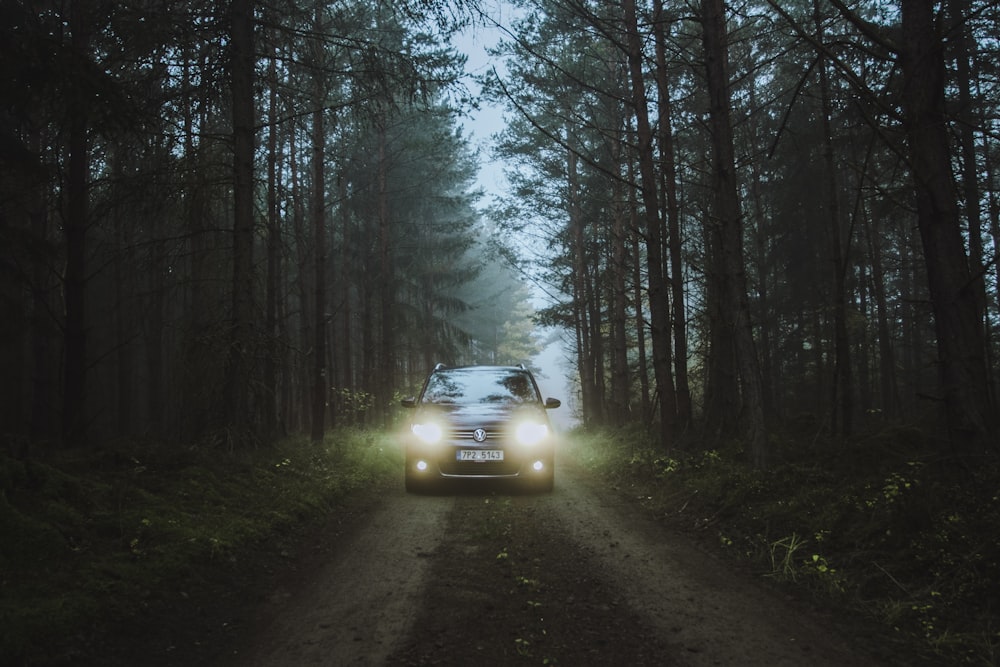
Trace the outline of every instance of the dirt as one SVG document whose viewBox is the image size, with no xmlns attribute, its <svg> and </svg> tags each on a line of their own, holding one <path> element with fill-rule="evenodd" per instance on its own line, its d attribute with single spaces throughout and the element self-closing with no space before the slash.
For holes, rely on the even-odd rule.
<svg viewBox="0 0 1000 667">
<path fill-rule="evenodd" d="M 406 495 L 400 483 L 373 492 L 360 503 L 304 534 L 284 536 L 284 544 L 270 545 L 247 570 L 258 573 L 205 583 L 196 603 L 178 591 L 177 614 L 162 621 L 168 600 L 124 630 L 120 645 L 107 647 L 104 657 L 117 664 L 183 665 L 200 664 L 244 666 L 287 665 L 668 665 L 697 667 L 713 665 L 797 665 L 828 666 L 892 664 L 876 639 L 857 633 L 854 621 L 800 602 L 713 552 L 712 547 L 646 514 L 639 505 L 567 461 L 560 462 L 552 494 L 521 492 L 499 484 L 457 485 L 430 495 Z"/>
</svg>

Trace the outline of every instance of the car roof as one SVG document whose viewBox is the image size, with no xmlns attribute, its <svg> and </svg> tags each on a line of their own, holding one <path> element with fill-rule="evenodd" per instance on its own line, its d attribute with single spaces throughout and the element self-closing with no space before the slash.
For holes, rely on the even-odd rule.
<svg viewBox="0 0 1000 667">
<path fill-rule="evenodd" d="M 528 369 L 523 365 L 475 365 L 453 366 L 447 366 L 439 363 L 435 368 L 434 372 L 458 370 L 507 371 L 511 371 L 528 372 Z"/>
</svg>

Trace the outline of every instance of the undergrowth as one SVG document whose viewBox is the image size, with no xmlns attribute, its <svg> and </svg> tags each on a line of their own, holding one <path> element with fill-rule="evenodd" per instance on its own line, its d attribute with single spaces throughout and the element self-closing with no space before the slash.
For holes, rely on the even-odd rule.
<svg viewBox="0 0 1000 667">
<path fill-rule="evenodd" d="M 0 664 L 51 664 L 72 661 L 106 628 L 127 617 L 182 581 L 197 587 L 199 576 L 237 564 L 255 545 L 306 520 L 332 510 L 351 492 L 398 473 L 401 463 L 397 448 L 388 437 L 360 431 L 332 432 L 321 445 L 302 439 L 289 439 L 272 446 L 239 450 L 218 446 L 157 445 L 135 442 L 58 453 L 42 460 L 0 457 Z"/>
<path fill-rule="evenodd" d="M 775 438 L 771 441 L 772 464 L 765 470 L 752 469 L 738 443 L 717 450 L 691 448 L 666 453 L 653 446 L 643 431 L 578 432 L 568 440 L 576 458 L 592 469 L 612 474 L 615 483 L 638 498 L 661 518 L 714 538 L 721 549 L 748 563 L 762 575 L 807 594 L 828 607 L 866 618 L 883 628 L 896 646 L 887 651 L 914 650 L 914 657 L 938 664 L 1000 665 L 1000 545 L 995 533 L 1000 525 L 1000 467 L 994 462 L 960 466 L 942 455 L 942 446 L 916 429 L 895 428 L 851 443 L 836 444 Z"/>
</svg>

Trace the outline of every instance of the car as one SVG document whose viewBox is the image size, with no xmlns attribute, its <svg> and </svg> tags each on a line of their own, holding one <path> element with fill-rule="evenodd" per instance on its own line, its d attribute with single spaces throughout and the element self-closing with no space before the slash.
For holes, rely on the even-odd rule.
<svg viewBox="0 0 1000 667">
<path fill-rule="evenodd" d="M 524 366 L 469 366 L 447 367 L 439 363 L 426 379 L 419 397 L 402 398 L 401 405 L 412 410 L 405 432 L 405 485 L 408 492 L 425 491 L 448 479 L 498 479 L 515 480 L 541 491 L 551 491 L 554 483 L 555 436 L 546 411 L 561 406 L 559 399 L 549 398 L 543 401 L 534 377 Z"/>
</svg>

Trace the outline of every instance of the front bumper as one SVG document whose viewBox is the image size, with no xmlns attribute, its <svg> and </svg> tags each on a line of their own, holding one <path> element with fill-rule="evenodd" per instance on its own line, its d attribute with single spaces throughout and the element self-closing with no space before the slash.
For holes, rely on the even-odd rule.
<svg viewBox="0 0 1000 667">
<path fill-rule="evenodd" d="M 540 478 L 551 474 L 554 462 L 554 447 L 550 442 L 529 446 L 493 442 L 484 446 L 461 442 L 448 442 L 433 446 L 411 441 L 407 446 L 406 455 L 407 475 L 418 478 Z M 476 449 L 503 451 L 503 461 L 464 461 L 459 459 L 459 451 Z"/>
</svg>

